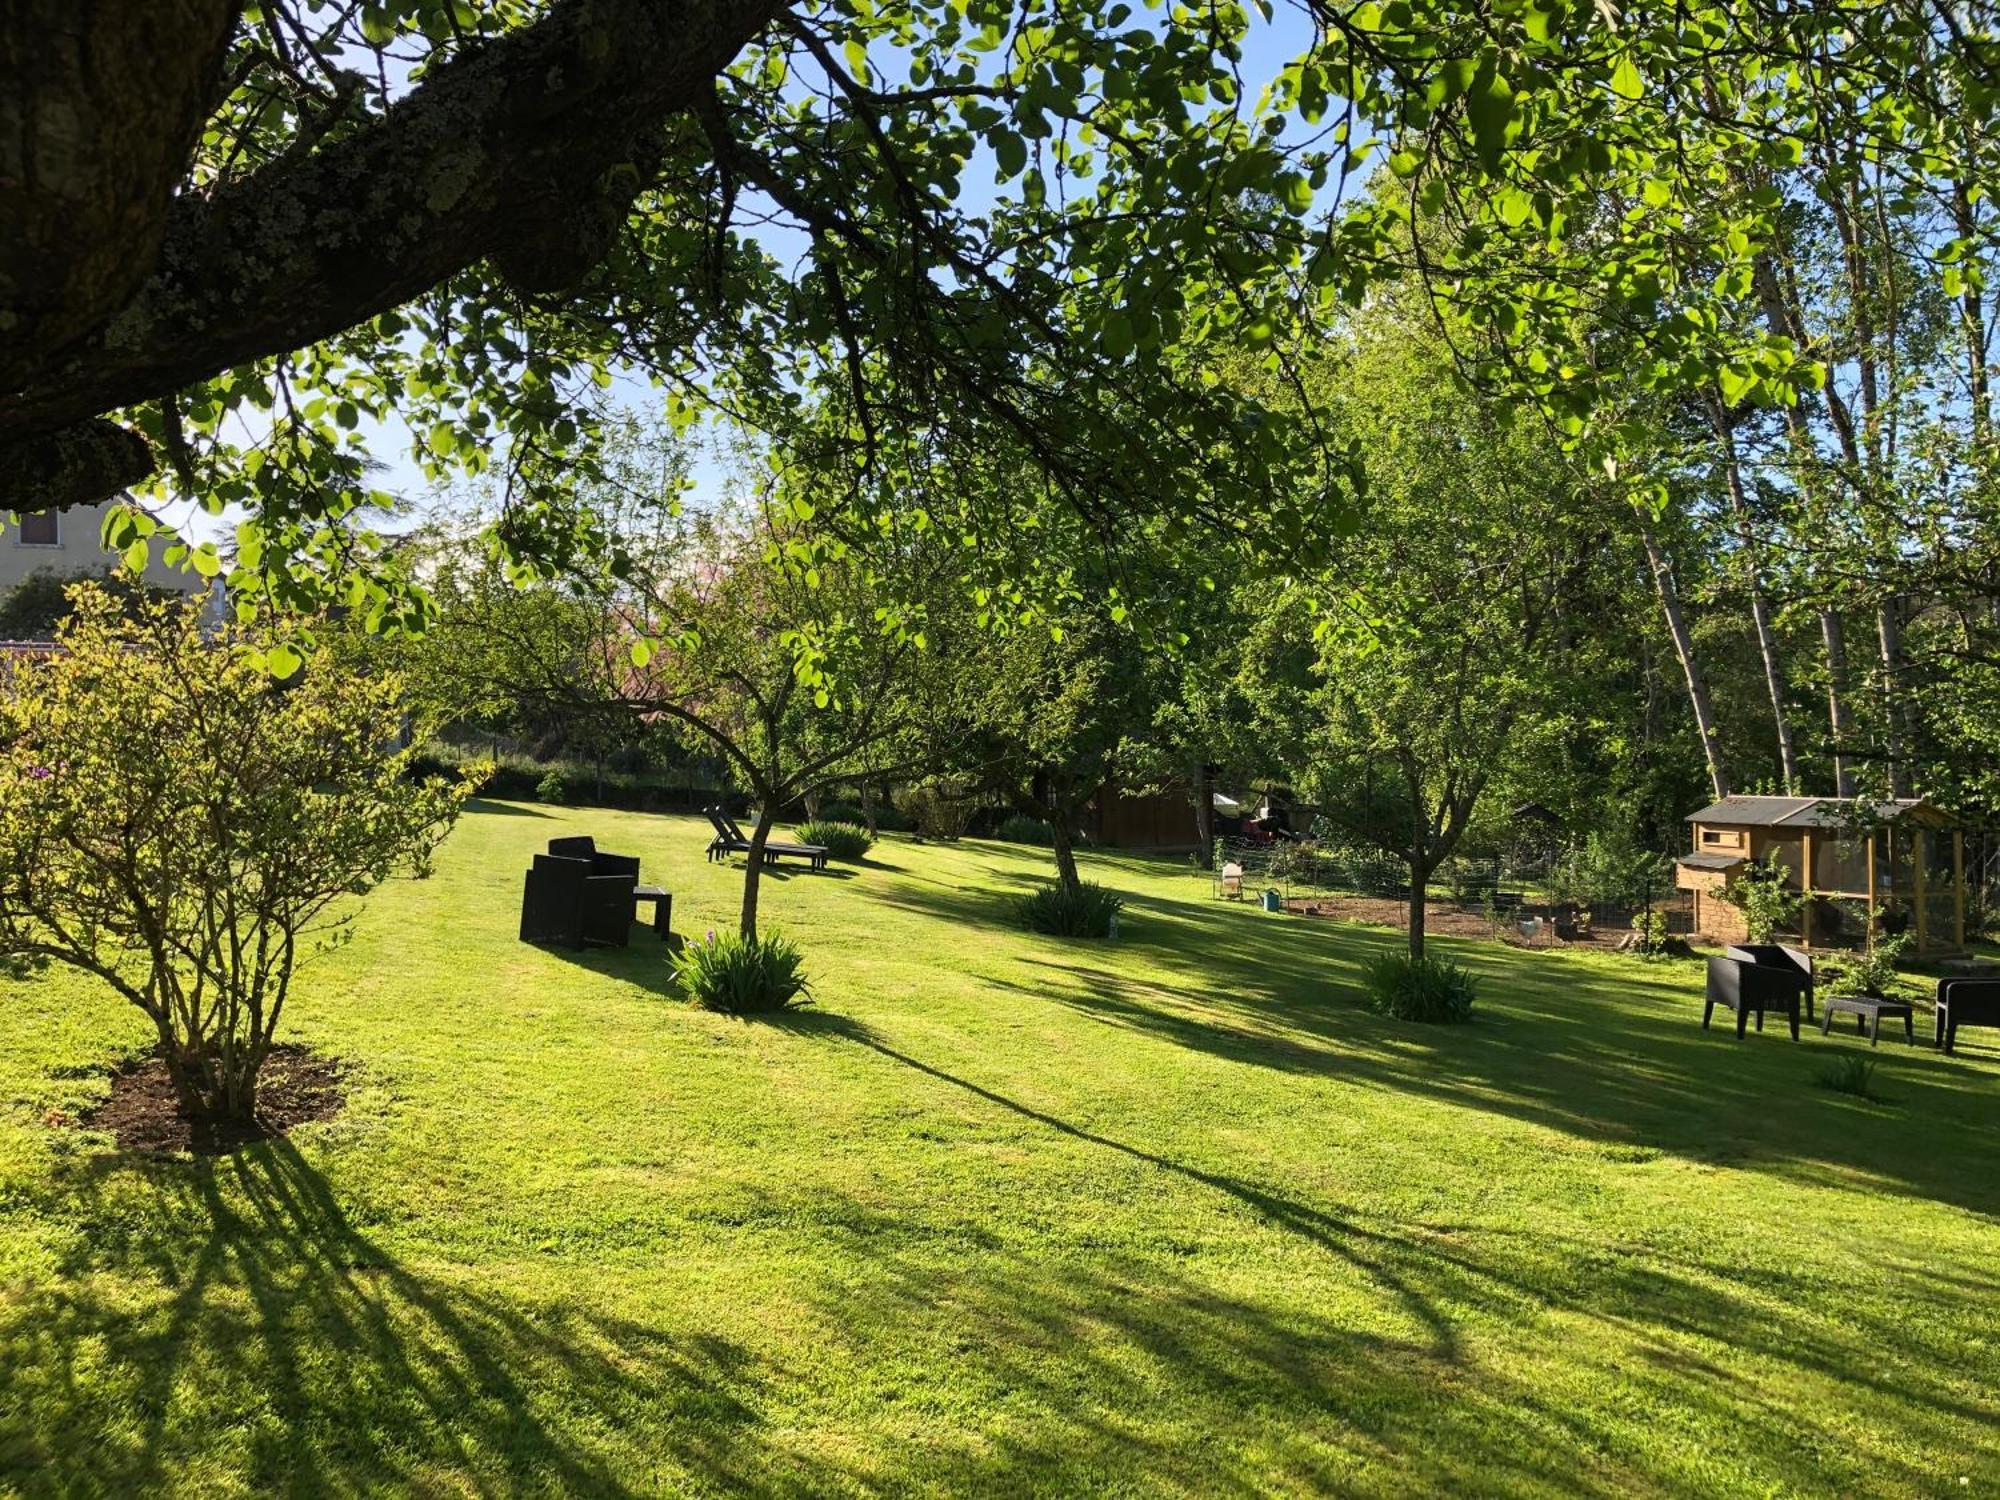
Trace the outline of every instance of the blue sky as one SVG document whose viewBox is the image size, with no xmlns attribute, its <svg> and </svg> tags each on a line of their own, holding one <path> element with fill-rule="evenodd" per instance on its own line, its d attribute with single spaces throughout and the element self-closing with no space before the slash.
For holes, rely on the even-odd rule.
<svg viewBox="0 0 2000 1500">
<path fill-rule="evenodd" d="M 419 515 L 431 512 L 441 503 L 449 503 L 449 489 L 443 495 L 425 478 L 413 454 L 413 438 L 399 421 L 386 424 L 364 423 L 361 433 L 370 454 L 382 467 L 378 486 L 407 500 Z M 1303 12 L 1282 4 L 1268 22 L 1254 15 L 1242 65 L 1246 100 L 1252 102 L 1280 68 L 1308 44 L 1312 33 Z M 1003 190 L 994 180 L 992 161 L 976 158 L 967 174 L 964 208 L 976 214 L 992 204 Z M 639 415 L 658 409 L 662 397 L 641 376 L 621 375 L 611 388 L 616 402 Z M 198 537 L 215 537 L 234 526 L 232 517 L 207 517 L 185 501 L 168 508 L 168 518 L 180 522 Z M 755 236 L 774 256 L 795 261 L 805 249 L 804 235 L 775 226 L 754 230 Z M 705 452 L 695 465 L 695 501 L 716 497 L 725 479 L 724 466 Z M 877 58 L 878 72 L 900 73 L 903 67 L 893 58 Z"/>
</svg>

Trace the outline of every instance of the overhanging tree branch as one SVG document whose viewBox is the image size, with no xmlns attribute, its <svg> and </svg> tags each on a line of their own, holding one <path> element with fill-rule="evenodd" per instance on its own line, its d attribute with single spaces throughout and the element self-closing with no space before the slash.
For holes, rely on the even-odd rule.
<svg viewBox="0 0 2000 1500">
<path fill-rule="evenodd" d="M 236 366 L 328 338 L 408 299 L 483 258 L 524 289 L 545 290 L 574 283 L 607 253 L 667 124 L 711 88 L 714 75 L 770 22 L 779 0 L 559 0 L 541 22 L 458 53 L 368 125 L 208 193 L 184 192 L 166 209 L 154 252 L 111 237 L 150 269 L 117 305 L 92 308 L 92 326 L 57 346 L 32 337 L 0 343 L 0 465 L 10 509 L 37 510 L 110 496 L 151 470 L 138 436 L 109 437 L 98 417 Z M 150 164 L 163 193 L 186 171 L 185 152 Z"/>
</svg>

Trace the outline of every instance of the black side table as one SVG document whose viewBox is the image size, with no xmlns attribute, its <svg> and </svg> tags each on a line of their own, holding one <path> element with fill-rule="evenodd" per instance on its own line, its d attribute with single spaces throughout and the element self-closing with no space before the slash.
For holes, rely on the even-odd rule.
<svg viewBox="0 0 2000 1500">
<path fill-rule="evenodd" d="M 670 927 L 672 904 L 672 894 L 659 886 L 639 885 L 634 888 L 634 918 L 637 919 L 637 909 L 642 903 L 651 902 L 654 908 L 653 930 L 664 939 L 671 939 Z"/>
<path fill-rule="evenodd" d="M 1834 1015 L 1839 1012 L 1855 1014 L 1857 1022 L 1857 1033 L 1867 1032 L 1873 1046 L 1878 1045 L 1880 1024 L 1884 1016 L 1901 1018 L 1905 1027 L 1906 1041 L 1914 1044 L 1913 1006 L 1910 1002 L 1855 995 L 1837 995 L 1823 998 L 1822 1034 L 1829 1033 Z"/>
</svg>

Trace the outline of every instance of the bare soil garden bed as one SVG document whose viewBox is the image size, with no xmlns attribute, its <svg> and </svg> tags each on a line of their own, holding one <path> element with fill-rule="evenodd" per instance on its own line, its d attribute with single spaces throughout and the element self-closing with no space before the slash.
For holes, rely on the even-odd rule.
<svg viewBox="0 0 2000 1500">
<path fill-rule="evenodd" d="M 122 1150 L 156 1153 L 222 1154 L 253 1142 L 282 1136 L 298 1125 L 334 1117 L 344 1105 L 346 1067 L 340 1060 L 323 1056 L 300 1043 L 274 1046 L 261 1069 L 255 1120 L 246 1124 L 195 1122 L 183 1114 L 163 1061 L 154 1054 L 114 1074 L 109 1096 L 79 1120 L 82 1127 L 109 1132 Z"/>
<path fill-rule="evenodd" d="M 1497 924 L 1483 912 L 1467 911 L 1448 903 L 1426 902 L 1425 931 L 1432 935 L 1503 940 L 1513 946 L 1531 948 L 1582 947 L 1613 950 L 1630 935 L 1628 927 L 1579 927 L 1571 939 L 1556 936 L 1549 912 L 1518 908 Z M 1356 896 L 1323 896 L 1286 901 L 1286 910 L 1296 914 L 1372 923 L 1401 930 L 1407 926 L 1407 903 L 1399 899 Z M 1541 916 L 1543 926 L 1533 937 L 1524 934 L 1519 924 L 1523 918 Z"/>
</svg>

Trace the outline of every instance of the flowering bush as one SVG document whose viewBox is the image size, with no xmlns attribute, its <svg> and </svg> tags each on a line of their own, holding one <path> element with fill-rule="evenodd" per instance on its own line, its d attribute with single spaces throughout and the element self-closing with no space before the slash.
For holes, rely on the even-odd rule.
<svg viewBox="0 0 2000 1500">
<path fill-rule="evenodd" d="M 192 1119 L 248 1119 L 254 1112 L 257 1079 L 300 961 L 344 935 L 360 897 L 397 870 L 426 862 L 470 788 L 410 779 L 396 744 L 405 706 L 397 679 L 307 664 L 278 639 L 234 625 L 207 636 L 199 600 L 132 605 L 80 584 L 53 655 L 17 666 L 0 685 L 0 958 L 63 963 L 97 976 L 149 1016 L 183 1108 Z"/>
</svg>

